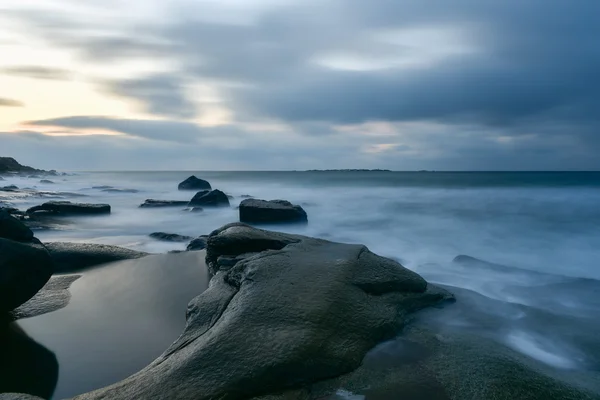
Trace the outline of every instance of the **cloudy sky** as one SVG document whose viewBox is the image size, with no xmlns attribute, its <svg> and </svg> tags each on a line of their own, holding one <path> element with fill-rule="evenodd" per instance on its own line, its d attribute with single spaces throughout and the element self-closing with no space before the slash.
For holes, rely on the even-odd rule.
<svg viewBox="0 0 600 400">
<path fill-rule="evenodd" d="M 255 170 L 331 168 L 387 168 L 397 170 L 600 170 L 600 0 L 53 0 L 1 0 L 0 13 L 0 155 L 10 155 L 27 164 L 44 168 L 84 170 L 104 169 L 151 170 Z"/>
</svg>

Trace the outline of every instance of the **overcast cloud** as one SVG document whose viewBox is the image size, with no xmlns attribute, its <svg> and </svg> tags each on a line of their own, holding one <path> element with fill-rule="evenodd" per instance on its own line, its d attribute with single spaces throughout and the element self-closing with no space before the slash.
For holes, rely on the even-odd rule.
<svg viewBox="0 0 600 400">
<path fill-rule="evenodd" d="M 16 0 L 7 13 L 12 22 L 6 30 L 18 33 L 21 42 L 41 43 L 64 54 L 74 65 L 70 68 L 33 64 L 0 65 L 0 74 L 41 79 L 70 79 L 69 69 L 101 95 L 130 103 L 130 113 L 99 115 L 94 109 L 85 114 L 74 114 L 65 109 L 51 118 L 32 116 L 22 120 L 23 126 L 1 134 L 3 154 L 23 157 L 47 138 L 47 153 L 66 158 L 64 168 L 104 168 L 93 161 L 102 149 L 114 146 L 123 159 L 114 168 L 140 169 L 158 164 L 167 169 L 302 169 L 319 168 L 466 169 L 490 170 L 523 169 L 547 170 L 600 168 L 600 79 L 599 2 L 594 0 L 464 1 L 371 0 L 274 1 L 254 0 L 145 2 L 51 1 L 48 9 L 26 9 Z M 123 135 L 39 138 L 45 135 L 22 131 L 26 129 L 105 129 Z M 0 106 L 20 105 L 12 91 Z M 89 157 L 69 156 L 69 150 Z"/>
</svg>

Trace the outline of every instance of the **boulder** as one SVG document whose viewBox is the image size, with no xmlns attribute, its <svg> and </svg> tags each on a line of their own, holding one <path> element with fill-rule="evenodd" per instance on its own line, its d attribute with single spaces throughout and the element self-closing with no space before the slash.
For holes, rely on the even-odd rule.
<svg viewBox="0 0 600 400">
<path fill-rule="evenodd" d="M 5 239 L 0 239 L 0 313 L 10 311 L 24 303 L 35 295 L 48 281 L 54 271 L 54 267 L 52 259 L 45 249 L 31 246 Z"/>
<path fill-rule="evenodd" d="M 44 244 L 55 264 L 55 272 L 66 273 L 80 270 L 98 265 L 116 261 L 140 258 L 149 254 L 116 246 L 98 244 L 80 243 L 56 242 L 51 242 Z"/>
<path fill-rule="evenodd" d="M 202 207 L 229 207 L 230 205 L 229 200 L 226 194 L 216 188 L 215 190 L 206 190 L 198 192 L 191 200 L 188 205 L 191 207 L 199 206 Z"/>
<path fill-rule="evenodd" d="M 48 213 L 54 215 L 93 215 L 110 214 L 111 210 L 110 205 L 106 204 L 73 203 L 68 201 L 50 201 L 38 206 L 33 207 L 27 210 L 28 214 L 38 213 L 39 212 Z"/>
<path fill-rule="evenodd" d="M 382 341 L 394 337 L 401 329 L 410 313 L 439 302 L 449 297 L 448 293 L 431 287 L 418 275 L 393 261 L 373 254 L 364 246 L 335 243 L 306 237 L 263 231 L 241 224 L 230 224 L 210 234 L 207 252 L 212 260 L 223 255 L 222 250 L 235 253 L 241 250 L 223 244 L 239 243 L 243 248 L 260 248 L 264 251 L 239 261 L 229 269 L 218 272 L 212 279 L 208 289 L 189 303 L 186 315 L 187 323 L 183 333 L 160 357 L 143 370 L 112 386 L 74 397 L 79 400 L 100 399 L 138 399 L 166 398 L 175 400 L 242 399 L 280 391 L 337 376 L 351 371 L 358 367 L 367 351 Z M 286 246 L 264 247 L 264 243 L 277 243 L 287 242 Z"/>
<path fill-rule="evenodd" d="M 7 185 L 9 186 L 5 186 L 1 188 L 0 189 L 0 190 L 5 191 L 15 191 L 19 190 L 18 186 L 14 185 Z"/>
<path fill-rule="evenodd" d="M 273 200 L 269 201 L 256 199 L 245 199 L 240 203 L 239 210 L 240 222 L 259 224 L 290 223 L 307 223 L 307 214 L 301 206 L 293 204 L 284 200 Z"/>
<path fill-rule="evenodd" d="M 143 208 L 147 208 L 170 207 L 179 207 L 186 206 L 188 205 L 188 201 L 167 200 L 162 200 L 148 199 L 138 207 Z"/>
<path fill-rule="evenodd" d="M 12 216 L 6 211 L 0 208 L 0 238 L 8 239 L 19 242 L 31 242 L 34 236 L 32 231 L 20 221 Z"/>
<path fill-rule="evenodd" d="M 202 179 L 197 178 L 196 176 L 192 175 L 178 185 L 178 190 L 211 190 L 212 188 L 209 182 Z"/>
<path fill-rule="evenodd" d="M 184 242 L 188 241 L 192 239 L 192 237 L 172 233 L 158 232 L 154 232 L 149 235 L 151 238 L 162 241 L 175 242 Z"/>
<path fill-rule="evenodd" d="M 201 236 L 199 237 L 194 239 L 187 245 L 186 250 L 187 251 L 196 251 L 203 250 L 206 248 L 207 244 L 207 240 L 208 236 Z"/>
</svg>

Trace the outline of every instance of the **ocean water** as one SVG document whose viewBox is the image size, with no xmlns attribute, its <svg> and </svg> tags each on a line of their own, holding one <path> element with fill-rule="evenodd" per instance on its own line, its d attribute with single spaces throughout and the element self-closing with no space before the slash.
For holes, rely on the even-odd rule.
<svg viewBox="0 0 600 400">
<path fill-rule="evenodd" d="M 595 337 L 600 330 L 597 316 L 600 310 L 600 173 L 557 173 L 475 172 L 471 173 L 407 172 L 79 172 L 72 175 L 52 178 L 54 184 L 39 184 L 39 179 L 8 177 L 2 184 L 64 193 L 57 195 L 65 200 L 111 204 L 111 216 L 70 218 L 53 230 L 40 230 L 35 235 L 43 241 L 75 241 L 113 244 L 155 253 L 185 249 L 185 243 L 164 243 L 149 238 L 148 234 L 159 231 L 192 236 L 207 234 L 224 224 L 238 220 L 237 206 L 245 194 L 264 199 L 285 199 L 303 206 L 310 222 L 305 226 L 283 225 L 269 228 L 342 242 L 365 244 L 375 253 L 395 259 L 432 282 L 446 287 L 456 293 L 459 305 L 446 313 L 443 324 L 448 329 L 464 329 L 477 331 L 555 370 L 600 371 L 600 339 Z M 192 213 L 182 208 L 138 208 L 145 199 L 189 200 L 195 192 L 177 191 L 177 184 L 193 173 L 232 196 L 231 207 Z M 41 203 L 46 199 L 4 193 L 0 199 L 22 209 Z M 466 255 L 490 262 L 461 264 L 452 262 L 457 255 Z M 128 192 L 106 192 L 93 186 L 111 186 Z"/>
</svg>

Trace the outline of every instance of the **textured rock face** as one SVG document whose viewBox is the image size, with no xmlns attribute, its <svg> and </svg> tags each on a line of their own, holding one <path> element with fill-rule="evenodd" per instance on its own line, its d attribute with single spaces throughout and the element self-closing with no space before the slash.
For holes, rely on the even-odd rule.
<svg viewBox="0 0 600 400">
<path fill-rule="evenodd" d="M 186 201 L 168 200 L 163 200 L 147 199 L 146 201 L 139 206 L 142 208 L 146 208 L 169 207 L 176 207 L 187 206 L 188 202 Z"/>
<path fill-rule="evenodd" d="M 217 189 L 211 191 L 207 190 L 201 191 L 196 194 L 189 203 L 189 207 L 228 207 L 230 204 L 227 195 L 223 192 Z"/>
<path fill-rule="evenodd" d="M 112 386 L 76 397 L 80 399 L 129 399 L 133 398 L 206 399 L 243 399 L 337 376 L 357 368 L 366 352 L 381 341 L 392 337 L 402 328 L 407 314 L 447 298 L 449 294 L 429 287 L 424 279 L 393 261 L 373 254 L 365 246 L 341 244 L 299 236 L 262 231 L 240 224 L 232 224 L 213 232 L 208 241 L 209 263 L 223 256 L 240 254 L 233 242 L 246 249 L 254 249 L 258 254 L 241 257 L 227 269 L 219 271 L 212 279 L 210 287 L 188 305 L 186 327 L 182 335 L 164 354 L 143 370 L 129 378 Z"/>
<path fill-rule="evenodd" d="M 55 272 L 67 273 L 83 269 L 110 262 L 139 258 L 148 255 L 148 253 L 140 252 L 116 246 L 96 244 L 58 242 L 45 243 L 45 245 L 55 265 Z"/>
<path fill-rule="evenodd" d="M 21 242 L 30 242 L 34 236 L 32 231 L 20 221 L 15 218 L 8 213 L 4 210 L 0 209 L 0 238 L 10 239 L 11 240 Z"/>
<path fill-rule="evenodd" d="M 43 212 L 50 213 L 54 215 L 89 215 L 110 214 L 112 208 L 107 204 L 97 204 L 75 203 L 67 201 L 51 201 L 38 206 L 33 207 L 27 210 L 28 214 L 39 212 Z"/>
<path fill-rule="evenodd" d="M 197 178 L 196 176 L 192 175 L 178 185 L 178 190 L 211 190 L 212 188 L 209 182 L 202 179 Z"/>
<path fill-rule="evenodd" d="M 284 200 L 272 200 L 270 201 L 254 199 L 246 199 L 241 202 L 239 208 L 239 216 L 241 222 L 260 224 L 279 223 L 307 223 L 307 214 L 301 206 L 296 205 Z"/>
<path fill-rule="evenodd" d="M 53 261 L 46 250 L 5 239 L 0 239 L 0 313 L 12 310 L 24 303 L 35 295 L 49 280 L 54 270 Z"/>
</svg>

